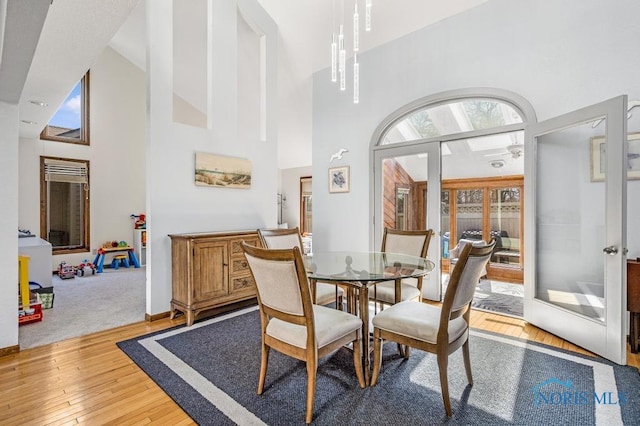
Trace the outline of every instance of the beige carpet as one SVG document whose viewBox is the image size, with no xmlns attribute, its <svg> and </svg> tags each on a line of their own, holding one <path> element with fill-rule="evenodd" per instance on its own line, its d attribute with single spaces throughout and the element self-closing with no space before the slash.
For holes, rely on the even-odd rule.
<svg viewBox="0 0 640 426">
<path fill-rule="evenodd" d="M 63 280 L 56 276 L 53 277 L 54 297 L 53 309 L 43 310 L 43 320 L 40 322 L 19 326 L 19 345 L 22 350 L 125 325 L 144 320 L 145 315 L 146 281 L 145 267 L 137 268 L 121 268 L 117 270 L 105 268 L 103 273 Z"/>
</svg>

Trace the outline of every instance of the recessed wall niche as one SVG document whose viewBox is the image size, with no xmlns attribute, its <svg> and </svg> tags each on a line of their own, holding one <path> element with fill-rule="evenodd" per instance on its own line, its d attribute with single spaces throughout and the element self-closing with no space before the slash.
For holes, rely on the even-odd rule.
<svg viewBox="0 0 640 426">
<path fill-rule="evenodd" d="M 207 128 L 209 81 L 208 56 L 209 46 L 208 23 L 208 0 L 173 1 L 173 121 L 197 127 Z"/>
<path fill-rule="evenodd" d="M 264 57 L 263 35 L 258 32 L 244 16 L 240 10 L 237 10 L 237 45 L 238 111 L 238 138 L 250 141 L 264 140 L 265 112 L 264 113 L 265 89 L 263 67 Z"/>
</svg>

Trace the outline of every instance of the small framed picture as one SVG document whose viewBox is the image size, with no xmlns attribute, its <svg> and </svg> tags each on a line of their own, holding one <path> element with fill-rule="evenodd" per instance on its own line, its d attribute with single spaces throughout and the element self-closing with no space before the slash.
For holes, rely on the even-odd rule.
<svg viewBox="0 0 640 426">
<path fill-rule="evenodd" d="M 605 136 L 591 137 L 591 182 L 604 181 L 606 164 L 605 140 Z M 635 180 L 640 179 L 640 133 L 630 133 L 628 136 L 628 153 L 627 164 L 628 180 Z"/>
<path fill-rule="evenodd" d="M 341 167 L 335 167 L 329 169 L 329 193 L 342 193 L 349 192 L 350 186 L 349 166 L 343 166 Z"/>
</svg>

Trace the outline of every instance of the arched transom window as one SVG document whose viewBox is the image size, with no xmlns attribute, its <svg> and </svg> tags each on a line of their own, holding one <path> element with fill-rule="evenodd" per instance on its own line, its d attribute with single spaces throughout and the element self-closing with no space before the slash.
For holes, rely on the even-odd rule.
<svg viewBox="0 0 640 426">
<path fill-rule="evenodd" d="M 477 130 L 496 128 L 511 124 L 523 123 L 523 115 L 512 105 L 500 100 L 488 98 L 467 98 L 436 104 L 431 104 L 404 115 L 389 127 L 380 142 L 381 145 L 385 145 L 432 138 Z"/>
</svg>

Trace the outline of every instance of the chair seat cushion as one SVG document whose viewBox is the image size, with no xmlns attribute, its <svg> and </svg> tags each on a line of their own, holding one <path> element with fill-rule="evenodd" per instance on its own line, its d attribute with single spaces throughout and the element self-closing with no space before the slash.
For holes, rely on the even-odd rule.
<svg viewBox="0 0 640 426">
<path fill-rule="evenodd" d="M 362 322 L 360 318 L 346 312 L 313 304 L 317 346 L 320 348 L 337 340 L 362 327 Z M 266 334 L 274 338 L 289 344 L 302 348 L 306 348 L 307 331 L 306 327 L 289 323 L 272 317 L 266 328 Z"/>
<path fill-rule="evenodd" d="M 373 317 L 373 323 L 374 327 L 408 337 L 434 344 L 437 342 L 437 335 L 439 327 L 441 308 L 420 302 L 410 301 L 406 301 L 394 305 L 382 311 Z M 449 322 L 448 330 L 450 343 L 462 335 L 468 328 L 466 321 L 460 317 Z"/>
<path fill-rule="evenodd" d="M 384 281 L 386 282 L 377 283 L 374 288 L 369 290 L 369 299 L 374 299 L 389 304 L 395 304 L 395 281 Z M 415 284 L 403 280 L 401 284 L 401 301 L 416 300 L 420 298 L 420 291 Z"/>
<path fill-rule="evenodd" d="M 321 305 L 325 305 L 336 301 L 336 286 L 337 288 L 339 297 L 343 295 L 344 292 L 342 288 L 333 284 L 321 283 L 316 283 L 316 304 Z"/>
</svg>

